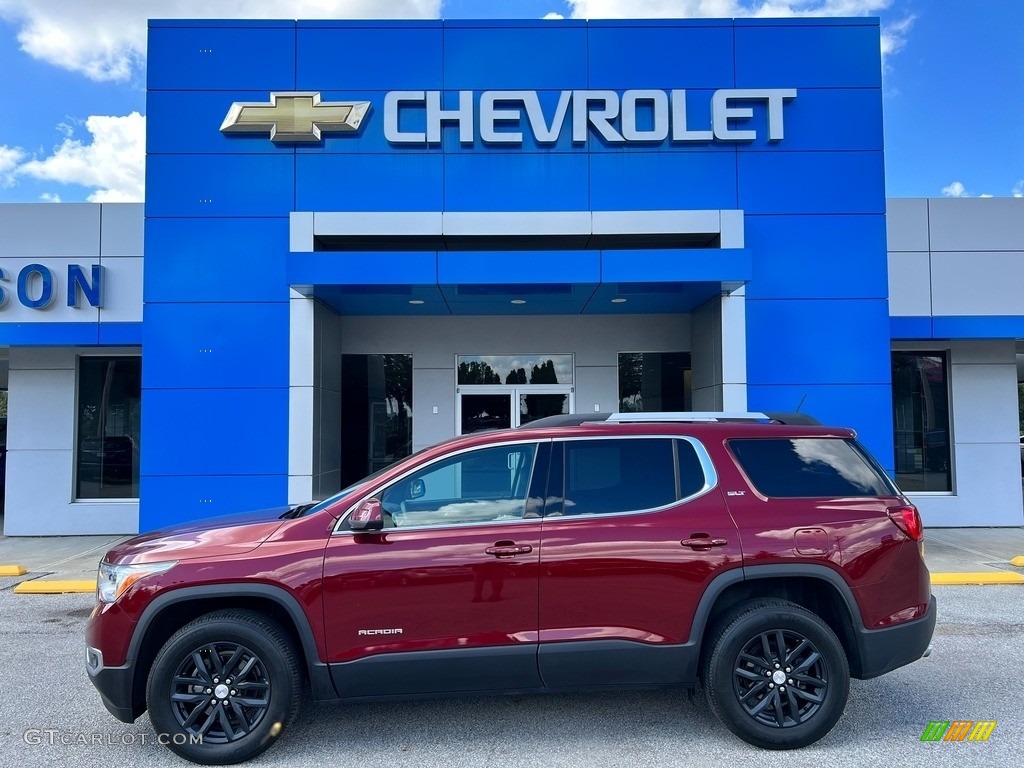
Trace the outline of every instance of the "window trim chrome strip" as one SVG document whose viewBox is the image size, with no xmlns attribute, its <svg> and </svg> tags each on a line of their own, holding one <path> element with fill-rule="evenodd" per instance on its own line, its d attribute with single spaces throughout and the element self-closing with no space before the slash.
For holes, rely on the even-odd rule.
<svg viewBox="0 0 1024 768">
<path fill-rule="evenodd" d="M 630 435 L 574 435 L 504 441 L 482 446 L 467 447 L 439 457 L 428 463 L 414 467 L 386 484 L 363 496 L 346 510 L 336 523 L 331 535 L 378 533 L 362 531 L 338 530 L 355 508 L 380 490 L 402 481 L 413 473 L 439 462 L 467 452 L 501 446 L 533 443 L 539 445 L 546 441 L 551 443 L 553 448 L 556 443 L 574 441 L 652 439 L 684 440 L 694 448 L 704 474 L 704 486 L 695 493 L 658 507 L 610 513 L 593 513 L 574 515 L 542 516 L 535 518 L 529 518 L 434 525 L 412 526 L 384 529 L 388 532 L 439 530 L 498 525 L 534 524 L 549 520 L 556 521 L 604 519 L 632 515 L 645 515 L 694 501 L 714 491 L 719 485 L 718 473 L 704 444 L 693 436 L 658 432 L 650 434 Z M 536 467 L 536 458 L 530 480 L 531 485 Z M 678 460 L 674 449 L 673 457 L 678 468 Z"/>
</svg>

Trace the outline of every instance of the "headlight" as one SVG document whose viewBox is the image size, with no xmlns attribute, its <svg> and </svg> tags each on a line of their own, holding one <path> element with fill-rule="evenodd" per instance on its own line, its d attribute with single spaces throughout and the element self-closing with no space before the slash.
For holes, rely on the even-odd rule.
<svg viewBox="0 0 1024 768">
<path fill-rule="evenodd" d="M 133 584 L 140 578 L 165 572 L 177 564 L 177 560 L 155 563 L 132 565 L 114 565 L 104 562 L 100 562 L 97 583 L 97 596 L 100 601 L 106 603 L 113 603 Z"/>
</svg>

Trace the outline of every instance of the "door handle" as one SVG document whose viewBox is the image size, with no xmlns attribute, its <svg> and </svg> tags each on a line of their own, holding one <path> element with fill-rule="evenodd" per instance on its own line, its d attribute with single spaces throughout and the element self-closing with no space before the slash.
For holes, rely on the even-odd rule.
<svg viewBox="0 0 1024 768">
<path fill-rule="evenodd" d="M 680 542 L 682 546 L 688 547 L 696 551 L 707 550 L 715 547 L 726 546 L 728 542 L 727 538 L 717 537 L 712 537 L 705 535 L 695 535 Z"/>
<path fill-rule="evenodd" d="M 485 553 L 499 558 L 510 557 L 521 554 L 526 554 L 532 552 L 532 545 L 499 545 L 485 548 Z"/>
</svg>

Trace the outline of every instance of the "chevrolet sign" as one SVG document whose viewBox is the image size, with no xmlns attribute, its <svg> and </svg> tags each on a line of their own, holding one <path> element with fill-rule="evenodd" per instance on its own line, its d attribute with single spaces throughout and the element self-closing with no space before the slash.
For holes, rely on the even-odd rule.
<svg viewBox="0 0 1024 768">
<path fill-rule="evenodd" d="M 524 140 L 523 128 L 527 126 L 538 144 L 554 144 L 568 121 L 571 126 L 572 144 L 584 144 L 592 129 L 609 144 L 675 142 L 750 142 L 759 137 L 756 126 L 739 124 L 752 120 L 754 102 L 766 105 L 768 142 L 778 142 L 784 139 L 783 106 L 797 97 L 797 89 L 720 89 L 713 93 L 710 106 L 710 128 L 692 128 L 687 113 L 686 90 L 633 89 L 620 92 L 608 90 L 561 90 L 554 112 L 546 115 L 536 90 L 519 90 L 458 92 L 458 107 L 444 109 L 441 91 L 389 91 L 384 98 L 383 135 L 392 144 L 439 144 L 445 124 L 458 128 L 460 144 L 472 144 L 477 136 L 487 144 L 521 144 Z M 370 107 L 369 102 L 321 102 L 319 92 L 272 92 L 270 103 L 233 103 L 221 127 L 222 132 L 268 133 L 275 143 L 318 141 L 324 131 L 357 132 Z M 400 114 L 416 110 L 425 112 L 425 131 L 400 128 Z M 647 120 L 637 119 L 641 109 Z"/>
<path fill-rule="evenodd" d="M 320 92 L 271 92 L 269 103 L 235 102 L 231 107 L 220 128 L 223 133 L 269 133 L 271 142 L 279 143 L 315 142 L 320 140 L 322 132 L 353 132 L 357 131 L 370 106 L 369 102 L 321 102 Z"/>
</svg>

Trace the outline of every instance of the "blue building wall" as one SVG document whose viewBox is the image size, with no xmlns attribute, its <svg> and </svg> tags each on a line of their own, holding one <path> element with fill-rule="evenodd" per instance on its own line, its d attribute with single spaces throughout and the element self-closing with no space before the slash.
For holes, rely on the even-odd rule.
<svg viewBox="0 0 1024 768">
<path fill-rule="evenodd" d="M 289 343 L 288 216 L 291 211 L 517 211 L 742 209 L 752 276 L 746 289 L 748 395 L 751 410 L 804 410 L 826 421 L 853 425 L 885 466 L 892 467 L 892 447 L 879 40 L 878 21 L 866 19 L 756 20 L 433 22 L 151 22 L 149 44 L 141 528 L 285 502 L 287 482 Z M 388 145 L 380 123 L 387 90 L 444 90 L 454 106 L 458 90 L 537 89 L 549 115 L 561 89 L 687 89 L 691 124 L 706 120 L 714 89 L 797 88 L 800 95 L 785 106 L 785 140 L 771 144 L 766 139 L 764 106 L 754 108 L 759 140 L 746 144 L 608 145 L 591 130 L 585 145 L 572 144 L 567 127 L 553 146 L 526 139 L 521 147 L 460 144 L 456 127 L 446 128 L 440 145 Z M 318 90 L 324 100 L 364 99 L 373 105 L 359 136 L 326 135 L 317 146 L 275 146 L 264 136 L 226 136 L 217 129 L 232 101 L 266 101 L 271 91 Z M 554 270 L 580 284 L 593 282 L 593 261 L 564 251 Z M 480 261 L 450 259 L 434 283 L 480 281 Z M 316 278 L 318 260 L 306 253 L 294 268 Z M 395 277 L 370 265 L 366 283 L 391 283 Z M 324 266 L 322 283 L 338 282 L 337 267 Z M 409 263 L 419 270 L 423 255 L 409 255 Z"/>
</svg>

